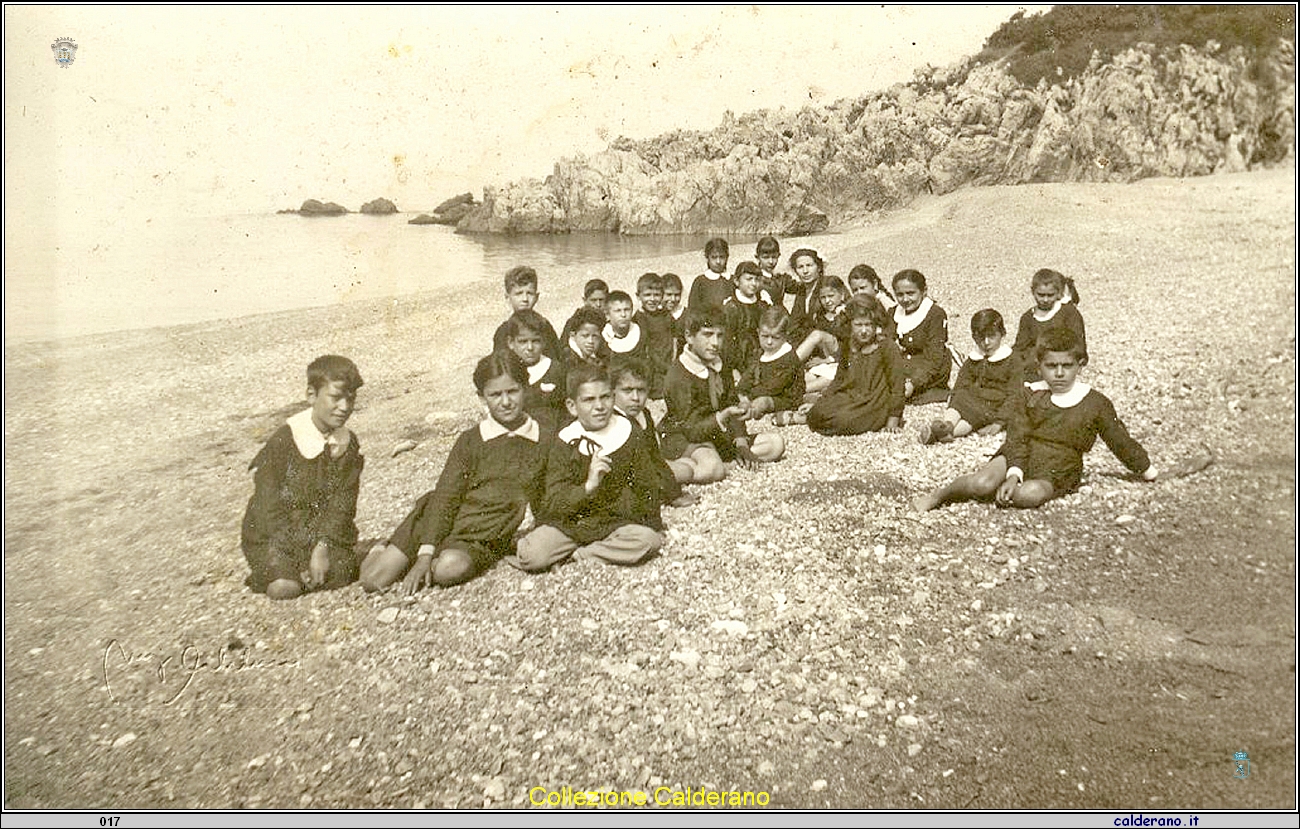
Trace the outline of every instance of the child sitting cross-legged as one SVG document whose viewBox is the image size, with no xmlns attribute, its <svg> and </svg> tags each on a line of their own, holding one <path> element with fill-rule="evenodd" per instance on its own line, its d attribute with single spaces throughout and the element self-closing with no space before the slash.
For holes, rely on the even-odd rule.
<svg viewBox="0 0 1300 829">
<path fill-rule="evenodd" d="M 474 385 L 489 414 L 482 422 L 462 433 L 452 448 L 435 488 L 421 497 L 385 546 L 373 548 L 362 563 L 360 579 L 367 591 L 381 590 L 402 578 L 406 595 L 429 585 L 449 586 L 465 582 L 493 566 L 497 560 L 513 552 L 515 533 L 523 522 L 528 504 L 539 505 L 545 468 L 545 450 L 551 438 L 523 408 L 528 379 L 523 363 L 511 352 L 502 350 L 480 360 L 473 374 Z"/>
<path fill-rule="evenodd" d="M 1098 435 L 1128 468 L 1150 482 L 1158 476 L 1144 448 L 1128 433 L 1109 399 L 1076 378 L 1085 361 L 1082 343 L 1073 330 L 1063 327 L 1046 332 L 1035 348 L 1041 380 L 1016 389 L 1004 444 L 997 454 L 978 471 L 961 476 L 912 502 L 916 511 L 926 511 L 951 502 L 970 500 L 995 500 L 998 505 L 1032 509 L 1077 489 L 1081 481 L 1084 455 L 1093 445 Z"/>
<path fill-rule="evenodd" d="M 613 391 L 606 372 L 583 364 L 569 372 L 566 405 L 576 421 L 561 429 L 548 454 L 544 498 L 537 516 L 538 526 L 519 540 L 516 566 L 531 572 L 543 571 L 571 557 L 628 565 L 639 563 L 663 546 L 660 508 L 662 501 L 660 460 L 647 433 L 615 410 Z"/>
<path fill-rule="evenodd" d="M 363 381 L 354 363 L 343 356 L 327 355 L 316 359 L 307 368 L 307 409 L 289 418 L 269 439 L 250 464 L 254 472 L 255 491 L 247 506 L 241 530 L 241 547 L 252 572 L 245 582 L 252 590 L 274 599 L 294 599 L 306 588 L 335 588 L 356 580 L 357 566 L 354 550 L 358 534 L 355 517 L 360 478 L 364 464 L 358 440 L 344 425 L 352 415 L 356 394 Z"/>
</svg>

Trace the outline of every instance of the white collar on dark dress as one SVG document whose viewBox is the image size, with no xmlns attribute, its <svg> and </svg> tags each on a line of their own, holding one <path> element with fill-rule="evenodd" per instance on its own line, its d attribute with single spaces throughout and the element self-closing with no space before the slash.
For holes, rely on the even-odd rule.
<svg viewBox="0 0 1300 829">
<path fill-rule="evenodd" d="M 1059 408 L 1070 408 L 1081 402 L 1092 389 L 1087 383 L 1076 381 L 1070 391 L 1060 395 L 1050 394 L 1051 403 Z M 1049 391 L 1050 387 L 1047 382 L 1039 380 L 1027 385 L 1031 391 Z"/>
<path fill-rule="evenodd" d="M 530 416 L 519 426 L 512 430 L 508 429 L 490 416 L 479 423 L 479 431 L 481 439 L 485 442 L 504 436 L 514 436 L 523 438 L 535 443 L 539 441 L 540 435 L 539 424 Z"/>
<path fill-rule="evenodd" d="M 627 353 L 636 348 L 641 338 L 641 328 L 638 323 L 632 322 L 628 333 L 621 338 L 617 336 L 611 324 L 607 323 L 602 330 L 602 335 L 610 350 L 616 353 Z"/>
<path fill-rule="evenodd" d="M 577 440 L 579 451 L 589 457 L 592 453 L 591 444 L 595 444 L 603 455 L 608 456 L 623 446 L 631 436 L 632 430 L 631 420 L 615 411 L 606 427 L 597 431 L 591 431 L 584 428 L 580 421 L 576 420 L 558 432 L 559 439 L 570 444 Z"/>
<path fill-rule="evenodd" d="M 337 459 L 346 451 L 351 439 L 351 432 L 345 427 L 340 427 L 328 435 L 323 435 L 312 421 L 312 410 L 309 408 L 287 419 L 286 423 L 290 428 L 294 442 L 299 452 L 304 458 L 315 459 L 329 446 L 331 457 Z"/>
<path fill-rule="evenodd" d="M 1042 311 L 1035 305 L 1032 310 L 1032 315 L 1035 320 L 1039 322 L 1045 322 L 1051 320 L 1066 302 L 1062 299 L 1056 301 L 1050 309 L 1046 311 Z"/>
<path fill-rule="evenodd" d="M 934 304 L 928 296 L 923 298 L 917 309 L 909 314 L 904 312 L 901 304 L 894 308 L 894 320 L 896 324 L 897 335 L 900 337 L 910 332 L 916 328 L 924 321 Z"/>
<path fill-rule="evenodd" d="M 792 350 L 791 346 L 787 341 L 775 352 L 771 355 L 764 354 L 759 357 L 760 362 L 766 363 L 776 361 Z"/>
<path fill-rule="evenodd" d="M 986 358 L 985 356 L 978 348 L 971 351 L 968 356 L 968 359 L 978 361 L 986 359 L 991 363 L 1000 362 L 1010 356 L 1013 352 L 1012 348 L 1004 343 L 990 355 Z"/>
<path fill-rule="evenodd" d="M 550 368 L 552 362 L 550 357 L 543 355 L 537 363 L 532 366 L 527 367 L 529 385 L 534 385 L 542 379 Z"/>
<path fill-rule="evenodd" d="M 725 274 L 719 273 L 706 269 L 702 276 L 712 281 L 714 281 L 725 278 Z"/>
<path fill-rule="evenodd" d="M 680 364 L 693 375 L 701 379 L 708 379 L 710 367 L 714 372 L 721 373 L 722 363 L 720 358 L 711 365 L 705 363 L 689 348 L 683 348 L 679 360 Z"/>
</svg>

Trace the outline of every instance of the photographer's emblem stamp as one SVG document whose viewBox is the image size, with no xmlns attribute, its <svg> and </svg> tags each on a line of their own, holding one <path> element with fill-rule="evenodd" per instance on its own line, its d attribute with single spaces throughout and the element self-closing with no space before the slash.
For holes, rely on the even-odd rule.
<svg viewBox="0 0 1300 829">
<path fill-rule="evenodd" d="M 1237 751 L 1233 756 L 1235 767 L 1233 776 L 1240 779 L 1244 779 L 1250 775 L 1250 762 L 1246 751 Z"/>
<path fill-rule="evenodd" d="M 77 48 L 77 44 L 71 38 L 61 37 L 54 42 L 51 46 L 54 53 L 54 57 L 61 67 L 66 68 L 74 62 Z"/>
</svg>

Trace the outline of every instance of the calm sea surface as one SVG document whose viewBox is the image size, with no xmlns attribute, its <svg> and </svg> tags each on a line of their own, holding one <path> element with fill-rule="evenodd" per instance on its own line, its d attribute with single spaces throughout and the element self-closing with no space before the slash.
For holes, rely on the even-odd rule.
<svg viewBox="0 0 1300 829">
<path fill-rule="evenodd" d="M 507 269 L 521 263 L 532 264 L 544 277 L 580 273 L 597 263 L 698 252 L 701 267 L 704 236 L 624 237 L 613 234 L 573 234 L 561 236 L 461 236 L 444 226 L 409 226 L 410 214 L 381 217 L 352 214 L 340 217 L 305 218 L 294 215 L 242 215 L 218 217 L 168 217 L 117 226 L 105 224 L 101 231 L 76 237 L 19 238 L 5 253 L 5 341 L 45 340 L 100 332 L 171 325 L 431 291 L 456 283 L 481 282 L 494 300 L 500 297 L 500 279 Z M 734 262 L 752 254 L 753 239 L 732 239 Z M 552 295 L 547 307 L 564 307 L 581 299 L 568 297 L 561 305 Z M 695 270 L 681 272 L 688 282 Z"/>
</svg>

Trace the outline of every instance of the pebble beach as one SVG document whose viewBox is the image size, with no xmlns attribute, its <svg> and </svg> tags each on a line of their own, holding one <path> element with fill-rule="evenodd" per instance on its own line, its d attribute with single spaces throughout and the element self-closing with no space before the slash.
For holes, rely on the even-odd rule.
<svg viewBox="0 0 1300 829">
<path fill-rule="evenodd" d="M 1160 468 L 1210 450 L 1216 461 L 1196 476 L 1142 485 L 1100 444 L 1086 457 L 1083 489 L 1029 513 L 970 503 L 916 516 L 910 498 L 987 459 L 1002 438 L 976 437 L 937 447 L 917 444 L 917 427 L 943 407 L 908 408 L 903 433 L 831 439 L 789 426 L 784 461 L 699 489 L 696 506 L 666 510 L 663 555 L 636 569 L 577 563 L 531 578 L 502 565 L 464 586 L 405 597 L 350 588 L 277 604 L 246 590 L 238 524 L 253 485 L 246 465 L 273 430 L 302 406 L 304 366 L 320 353 L 349 355 L 366 378 L 351 423 L 367 458 L 357 517 L 364 546 L 386 537 L 437 476 L 456 434 L 482 417 L 469 375 L 506 310 L 498 287 L 450 286 L 429 294 L 5 347 L 5 806 L 18 809 L 377 809 L 540 808 L 533 790 L 634 791 L 765 791 L 771 808 L 1295 808 L 1295 169 L 1285 168 L 1199 178 L 962 189 L 827 235 L 781 240 L 783 260 L 797 247 L 815 247 L 837 275 L 864 261 L 884 275 L 916 267 L 949 315 L 951 342 L 969 351 L 971 313 L 992 306 L 1014 327 L 1036 269 L 1053 267 L 1077 281 L 1092 361 L 1080 377 L 1106 394 Z M 602 263 L 557 282 L 541 271 L 541 311 L 559 328 L 592 276 L 629 291 L 642 271 L 677 272 L 688 285 L 704 261 L 696 254 Z M 1246 747 L 1257 767 L 1249 786 L 1233 784 L 1230 752 Z M 753 253 L 733 244 L 731 267 Z"/>
</svg>

